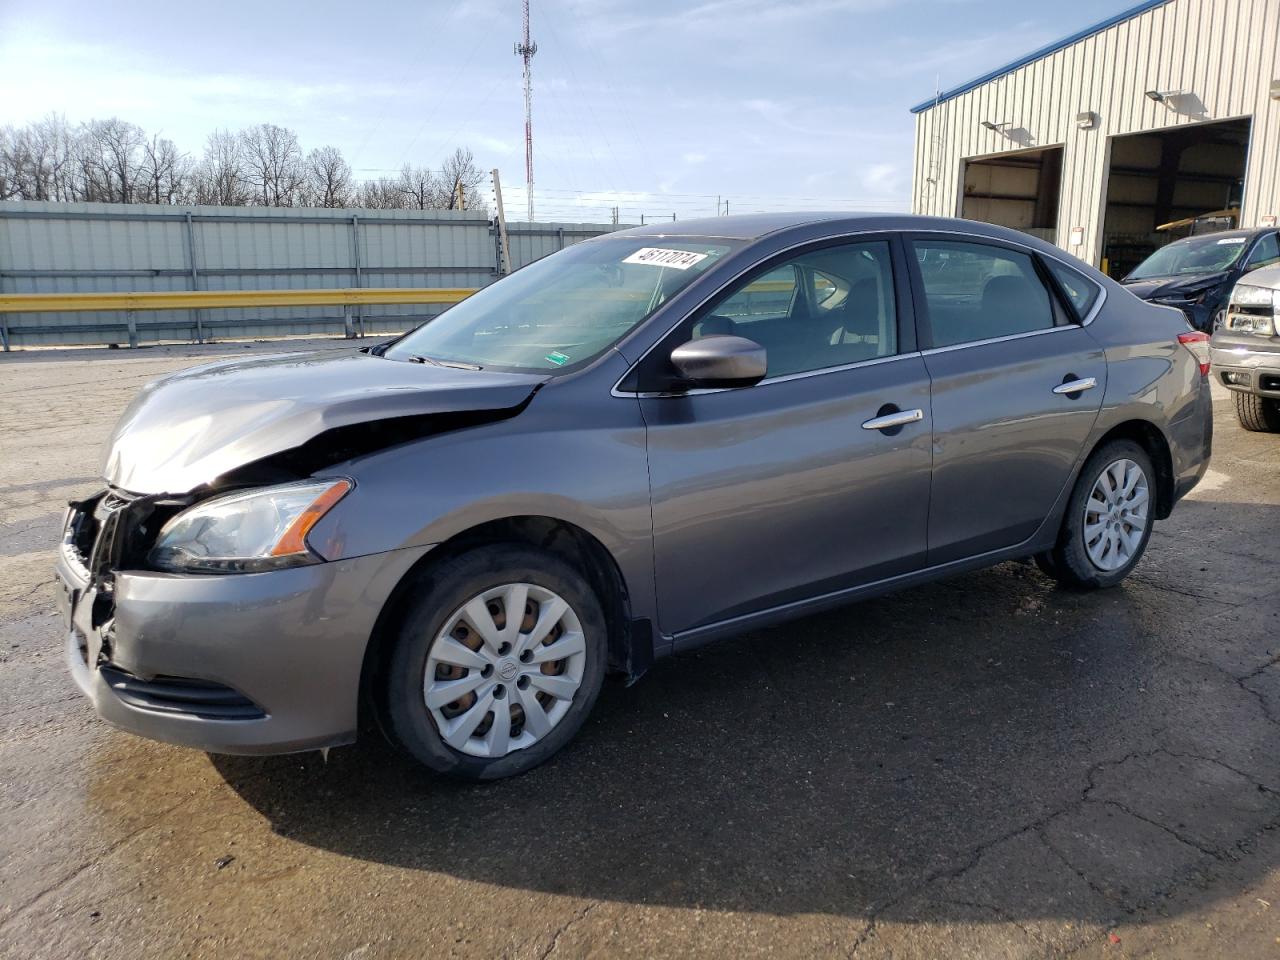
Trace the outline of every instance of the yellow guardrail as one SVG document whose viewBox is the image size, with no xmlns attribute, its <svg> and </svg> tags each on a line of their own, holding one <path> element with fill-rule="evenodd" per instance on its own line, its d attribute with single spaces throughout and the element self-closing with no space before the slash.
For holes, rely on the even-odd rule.
<svg viewBox="0 0 1280 960">
<path fill-rule="evenodd" d="M 0 294 L 0 315 L 16 313 L 113 311 L 124 311 L 130 347 L 136 347 L 139 339 L 134 311 L 182 309 L 197 310 L 224 308 L 340 306 L 344 307 L 346 335 L 355 336 L 352 308 L 363 305 L 454 304 L 476 292 L 476 288 L 337 288 L 331 289 L 76 293 L 26 294 Z M 10 350 L 8 326 L 0 322 L 4 351 Z M 203 331 L 197 322 L 197 338 L 203 343 Z"/>
<path fill-rule="evenodd" d="M 474 288 L 342 288 L 336 289 L 300 290 L 134 292 L 49 294 L 0 294 L 0 313 L 87 311 L 114 311 L 342 305 L 347 306 L 382 304 L 456 303 L 476 292 Z"/>
</svg>

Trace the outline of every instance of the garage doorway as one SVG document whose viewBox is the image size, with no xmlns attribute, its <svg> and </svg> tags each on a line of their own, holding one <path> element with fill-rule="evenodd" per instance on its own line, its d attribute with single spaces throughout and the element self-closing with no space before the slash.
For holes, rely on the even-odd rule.
<svg viewBox="0 0 1280 960">
<path fill-rule="evenodd" d="M 990 158 L 967 160 L 964 166 L 963 192 L 960 215 L 965 218 L 1009 227 L 1055 243 L 1060 195 L 1063 147 L 1055 147 L 1005 153 Z"/>
<path fill-rule="evenodd" d="M 1228 121 L 1187 125 L 1155 132 L 1112 137 L 1100 265 L 1111 277 L 1122 278 L 1159 247 L 1191 234 L 1232 228 L 1238 225 L 1250 131 L 1249 118 Z"/>
</svg>

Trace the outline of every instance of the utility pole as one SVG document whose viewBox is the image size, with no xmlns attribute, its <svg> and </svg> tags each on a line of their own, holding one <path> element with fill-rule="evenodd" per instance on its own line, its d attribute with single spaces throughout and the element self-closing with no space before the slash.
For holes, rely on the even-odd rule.
<svg viewBox="0 0 1280 960">
<path fill-rule="evenodd" d="M 500 265 L 500 272 L 504 275 L 511 273 L 511 266 L 507 228 L 501 190 L 500 178 L 498 169 L 494 168 L 491 172 L 493 182 L 499 237 Z"/>
<path fill-rule="evenodd" d="M 531 74 L 531 59 L 537 51 L 537 44 L 530 40 L 530 0 L 523 0 L 522 6 L 523 18 L 523 41 L 515 44 L 514 53 L 523 59 L 523 79 L 525 106 L 526 174 L 526 186 L 528 206 L 528 219 L 531 223 L 534 218 L 533 173 L 533 145 L 531 119 L 532 107 Z"/>
</svg>

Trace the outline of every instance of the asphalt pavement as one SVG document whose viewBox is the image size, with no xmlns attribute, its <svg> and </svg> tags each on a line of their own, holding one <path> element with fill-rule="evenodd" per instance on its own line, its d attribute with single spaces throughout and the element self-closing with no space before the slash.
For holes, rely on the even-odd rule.
<svg viewBox="0 0 1280 960">
<path fill-rule="evenodd" d="M 554 761 L 518 779 L 479 787 L 445 781 L 413 766 L 375 738 L 330 753 L 254 759 L 211 756 L 119 734 L 97 720 L 66 674 L 53 598 L 52 550 L 64 501 L 95 490 L 100 446 L 126 403 L 147 379 L 208 359 L 283 348 L 280 344 L 31 352 L 0 356 L 0 957 L 438 957 L 727 956 L 950 957 L 1280 957 L 1280 435 L 1246 434 L 1222 391 L 1216 395 L 1215 453 L 1207 479 L 1156 531 L 1141 566 L 1121 588 L 1090 594 L 1066 593 L 1028 564 L 1012 563 L 724 642 L 659 664 L 632 688 L 610 682 L 579 738 Z M 282 349 L 349 347 L 329 340 Z"/>
</svg>

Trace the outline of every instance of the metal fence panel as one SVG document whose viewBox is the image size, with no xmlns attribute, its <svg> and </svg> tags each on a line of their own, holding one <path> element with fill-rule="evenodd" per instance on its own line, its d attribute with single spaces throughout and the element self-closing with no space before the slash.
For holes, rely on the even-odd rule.
<svg viewBox="0 0 1280 960">
<path fill-rule="evenodd" d="M 0 292 L 21 293 L 306 289 L 350 287 L 482 287 L 498 277 L 496 229 L 492 222 L 470 211 L 167 206 L 21 201 L 0 204 Z M 224 338 L 329 333 L 342 329 L 343 312 L 336 307 L 268 307 L 154 311 L 134 317 L 141 342 L 195 339 L 198 322 L 206 337 Z M 121 343 L 127 339 L 125 316 L 118 312 L 11 314 L 4 318 L 12 345 Z M 620 228 L 608 224 L 508 223 L 513 269 L 573 243 Z M 355 310 L 369 333 L 400 331 L 443 309 L 443 305 L 366 305 Z"/>
</svg>

